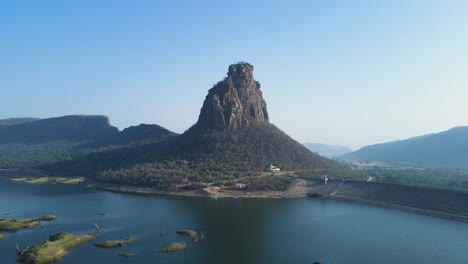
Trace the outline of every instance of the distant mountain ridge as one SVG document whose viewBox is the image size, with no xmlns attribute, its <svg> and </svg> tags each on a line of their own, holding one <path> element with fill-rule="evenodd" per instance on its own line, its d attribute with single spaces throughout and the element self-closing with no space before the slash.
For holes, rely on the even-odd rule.
<svg viewBox="0 0 468 264">
<path fill-rule="evenodd" d="M 60 140 L 83 140 L 109 136 L 118 133 L 118 129 L 110 125 L 108 117 L 104 116 L 78 115 L 70 115 L 68 116 L 58 117 L 35 120 L 27 122 L 18 123 L 6 126 L 0 126 L 0 143 L 21 143 L 42 142 Z"/>
<path fill-rule="evenodd" d="M 26 117 L 24 118 L 14 118 L 0 119 L 0 126 L 7 126 L 19 124 L 28 122 L 40 120 L 41 119 L 37 118 Z"/>
<path fill-rule="evenodd" d="M 373 161 L 381 161 L 406 163 L 423 165 L 433 167 L 468 168 L 468 126 L 460 126 L 443 132 L 415 137 L 404 140 L 385 143 L 367 146 L 339 157 L 343 159 L 361 159 Z"/>
<path fill-rule="evenodd" d="M 88 148 L 99 147 L 116 145 L 139 144 L 143 144 L 154 143 L 168 139 L 173 137 L 177 137 L 179 134 L 170 131 L 165 128 L 155 124 L 141 124 L 136 126 L 131 126 L 109 137 L 102 137 L 94 140 L 94 141 L 84 145 L 81 147 Z"/>
<path fill-rule="evenodd" d="M 343 146 L 318 143 L 303 143 L 303 145 L 313 152 L 315 152 L 322 156 L 328 157 L 330 158 L 339 156 L 352 152 L 350 148 Z"/>
<path fill-rule="evenodd" d="M 138 146 L 152 144 L 175 138 L 178 134 L 157 125 L 142 124 L 130 127 L 120 131 L 109 124 L 109 118 L 105 116 L 89 116 L 75 115 L 42 119 L 26 122 L 25 118 L 23 123 L 9 126 L 0 127 L 0 168 L 6 169 L 11 168 L 34 168 L 77 159 L 91 153 L 102 153 L 121 148 L 134 148 Z"/>
</svg>

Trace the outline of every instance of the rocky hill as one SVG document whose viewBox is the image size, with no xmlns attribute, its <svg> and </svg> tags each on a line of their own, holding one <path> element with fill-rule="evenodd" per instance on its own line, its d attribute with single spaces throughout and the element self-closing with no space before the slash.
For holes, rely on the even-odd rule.
<svg viewBox="0 0 468 264">
<path fill-rule="evenodd" d="M 186 160 L 197 160 L 204 163 L 209 161 L 218 163 L 228 167 L 232 171 L 244 172 L 263 171 L 270 164 L 277 164 L 289 171 L 314 170 L 328 169 L 336 164 L 311 152 L 275 126 L 269 123 L 267 107 L 260 88 L 260 83 L 255 80 L 253 76 L 254 67 L 247 63 L 237 63 L 229 66 L 227 77 L 210 89 L 201 109 L 198 122 L 182 135 L 175 144 L 170 154 Z M 217 169 L 214 165 L 212 170 Z"/>
<path fill-rule="evenodd" d="M 211 130 L 226 131 L 230 131 L 242 128 L 252 124 L 265 123 L 269 122 L 268 114 L 265 101 L 262 96 L 260 88 L 260 83 L 254 80 L 253 75 L 253 66 L 247 63 L 230 64 L 226 78 L 210 89 L 202 107 L 198 121 L 192 129 L 202 132 Z"/>
<path fill-rule="evenodd" d="M 233 180 L 249 176 L 256 176 L 264 174 L 270 164 L 275 164 L 285 171 L 310 175 L 324 173 L 341 177 L 345 177 L 354 174 L 349 168 L 313 153 L 269 122 L 267 108 L 260 89 L 260 85 L 253 77 L 253 66 L 247 63 L 239 63 L 230 66 L 226 78 L 210 89 L 201 109 L 197 123 L 181 135 L 161 142 L 88 155 L 75 160 L 55 164 L 47 168 L 61 175 L 68 174 L 76 174 L 93 176 L 99 181 L 128 185 L 157 186 L 161 188 L 185 182 L 214 182 L 224 180 Z"/>
<path fill-rule="evenodd" d="M 33 167 L 42 169 L 53 175 L 84 176 L 94 177 L 98 181 L 127 185 L 151 186 L 165 188 L 189 182 L 208 182 L 244 180 L 251 176 L 263 176 L 269 173 L 268 166 L 273 164 L 280 168 L 283 173 L 305 176 L 319 175 L 326 172 L 330 177 L 343 178 L 350 177 L 356 174 L 350 168 L 313 153 L 270 123 L 266 103 L 263 98 L 259 83 L 253 78 L 254 67 L 247 63 L 238 63 L 230 66 L 226 77 L 209 90 L 201 109 L 198 121 L 183 134 L 179 135 L 157 125 L 141 125 L 127 128 L 120 132 L 109 124 L 109 119 L 104 116 L 68 116 L 44 119 L 0 127 L 0 168 L 21 167 Z M 269 179 L 262 189 L 277 188 L 284 189 L 286 183 L 290 183 L 292 179 L 285 177 L 276 177 L 273 183 Z"/>
</svg>

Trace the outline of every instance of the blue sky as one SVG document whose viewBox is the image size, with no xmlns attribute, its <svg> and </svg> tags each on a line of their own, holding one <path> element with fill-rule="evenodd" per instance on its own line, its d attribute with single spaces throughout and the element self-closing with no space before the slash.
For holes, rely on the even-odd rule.
<svg viewBox="0 0 468 264">
<path fill-rule="evenodd" d="M 418 1 L 414 0 L 390 1 L 279 1 L 117 1 L 4 1 L 0 5 L 0 118 L 31 116 L 48 117 L 70 114 L 106 114 L 113 124 L 121 128 L 142 123 L 155 123 L 177 132 L 182 132 L 195 123 L 208 89 L 225 76 L 229 65 L 238 61 L 248 61 L 255 66 L 255 77 L 261 84 L 272 122 L 300 142 L 316 142 L 345 145 L 355 149 L 361 146 L 446 130 L 454 126 L 468 125 L 468 1 Z"/>
</svg>

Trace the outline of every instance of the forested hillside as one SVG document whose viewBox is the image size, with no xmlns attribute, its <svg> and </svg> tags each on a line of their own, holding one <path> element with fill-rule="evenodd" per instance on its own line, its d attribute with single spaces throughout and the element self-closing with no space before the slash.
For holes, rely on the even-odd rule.
<svg viewBox="0 0 468 264">
<path fill-rule="evenodd" d="M 354 152 L 342 156 L 339 158 L 348 159 L 354 159 L 374 161 L 399 162 L 400 163 L 415 164 L 433 167 L 464 168 L 468 168 L 468 126 L 456 127 L 446 131 L 434 134 L 412 138 L 404 140 L 374 145 L 364 147 Z"/>
</svg>

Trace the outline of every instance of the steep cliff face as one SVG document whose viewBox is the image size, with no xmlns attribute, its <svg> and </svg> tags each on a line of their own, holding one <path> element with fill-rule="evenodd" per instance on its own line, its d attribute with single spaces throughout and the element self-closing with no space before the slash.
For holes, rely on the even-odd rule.
<svg viewBox="0 0 468 264">
<path fill-rule="evenodd" d="M 229 66 L 227 77 L 212 88 L 207 95 L 200 113 L 199 119 L 195 127 L 199 130 L 206 131 L 210 130 L 225 131 L 230 131 L 245 127 L 254 123 L 269 123 L 267 108 L 260 89 L 260 84 L 253 77 L 253 73 L 254 67 L 247 63 L 237 63 Z"/>
</svg>

